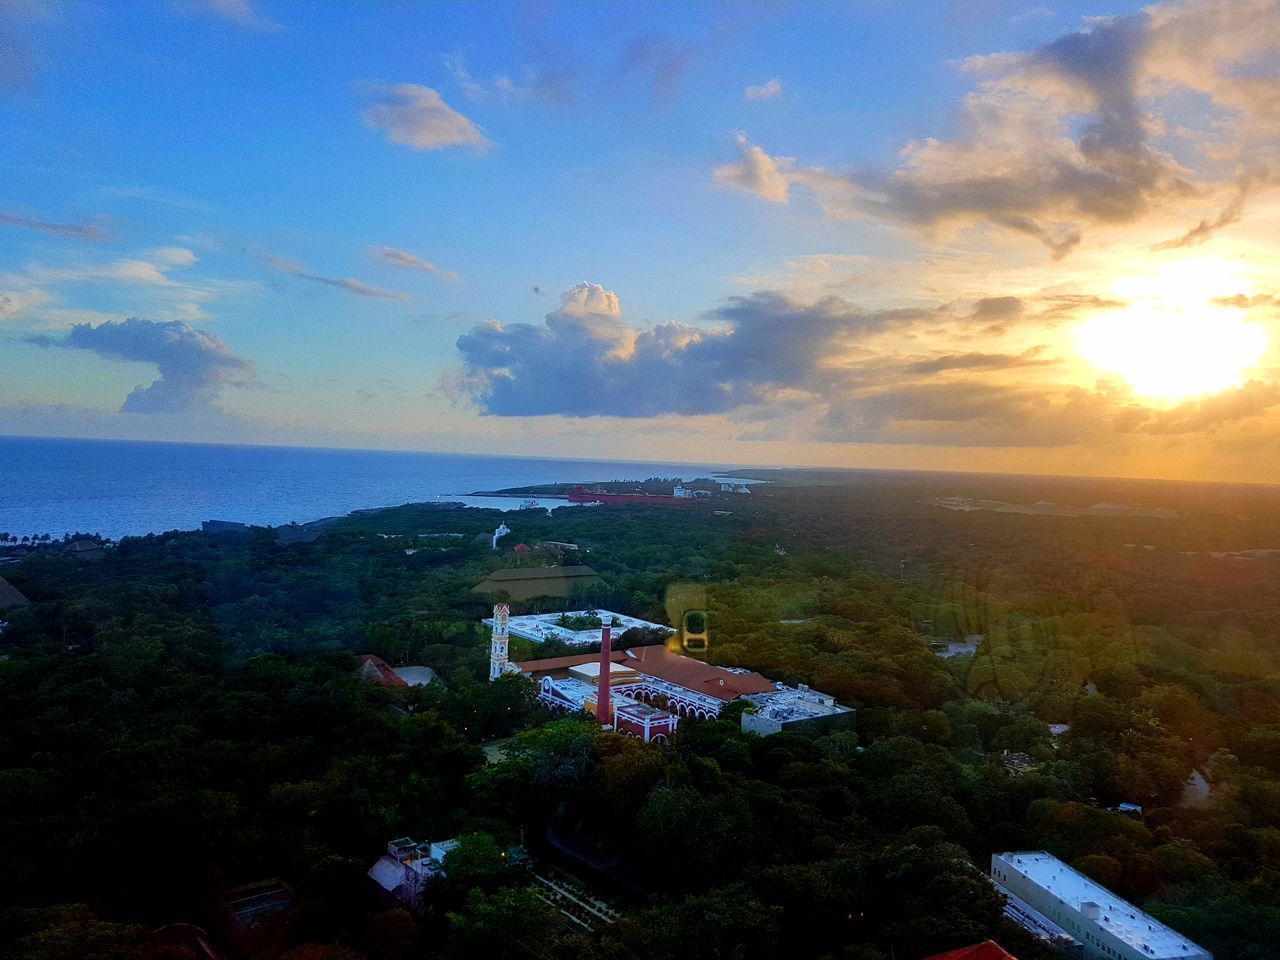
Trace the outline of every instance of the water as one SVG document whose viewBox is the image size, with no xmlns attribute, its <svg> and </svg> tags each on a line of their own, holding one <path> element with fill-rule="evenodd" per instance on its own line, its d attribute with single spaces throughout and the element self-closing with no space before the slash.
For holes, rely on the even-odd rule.
<svg viewBox="0 0 1280 960">
<path fill-rule="evenodd" d="M 469 492 L 543 483 L 707 476 L 719 468 L 709 465 L 543 459 L 431 453 L 0 437 L 0 531 L 18 535 L 31 534 L 98 533 L 111 538 L 177 529 L 198 529 L 202 521 L 213 518 L 268 526 L 346 514 L 355 509 L 443 499 L 510 510 L 520 507 L 519 498 L 475 498 L 460 496 Z"/>
</svg>

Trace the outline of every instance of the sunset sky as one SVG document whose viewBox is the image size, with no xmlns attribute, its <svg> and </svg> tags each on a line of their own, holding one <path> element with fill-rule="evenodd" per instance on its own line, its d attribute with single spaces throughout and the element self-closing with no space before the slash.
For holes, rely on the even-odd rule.
<svg viewBox="0 0 1280 960">
<path fill-rule="evenodd" d="M 206 2 L 0 3 L 0 434 L 249 442 L 707 462 L 1102 474 L 1280 482 L 1280 0 L 1175 3 L 521 4 Z"/>
</svg>

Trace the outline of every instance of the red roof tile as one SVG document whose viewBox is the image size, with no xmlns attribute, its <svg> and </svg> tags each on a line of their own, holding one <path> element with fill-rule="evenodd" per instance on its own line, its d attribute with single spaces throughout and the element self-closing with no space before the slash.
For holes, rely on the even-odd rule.
<svg viewBox="0 0 1280 960">
<path fill-rule="evenodd" d="M 777 690 L 773 683 L 758 673 L 737 673 L 668 651 L 663 645 L 632 647 L 628 652 L 631 658 L 628 663 L 638 671 L 725 702 L 732 701 L 745 694 L 769 692 Z"/>
<path fill-rule="evenodd" d="M 599 652 L 519 662 L 515 664 L 526 674 L 543 674 L 559 670 L 565 670 L 570 667 L 599 661 Z M 620 662 L 626 658 L 626 651 L 614 649 L 611 653 L 611 661 Z"/>
<path fill-rule="evenodd" d="M 394 687 L 404 687 L 408 684 L 401 677 L 397 676 L 389 665 L 379 657 L 372 655 L 362 655 L 358 657 L 360 664 L 360 674 L 364 679 Z"/>
</svg>

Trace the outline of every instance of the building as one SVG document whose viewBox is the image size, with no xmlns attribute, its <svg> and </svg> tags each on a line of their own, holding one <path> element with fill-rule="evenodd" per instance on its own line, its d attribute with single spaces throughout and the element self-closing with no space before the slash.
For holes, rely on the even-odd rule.
<svg viewBox="0 0 1280 960">
<path fill-rule="evenodd" d="M 1101 960 L 1212 960 L 1211 953 L 1143 912 L 1045 851 L 1024 851 L 993 854 L 991 862 L 991 878 L 1014 906 L 1024 906 L 1056 925 L 1081 944 L 1084 956 Z M 1025 927 L 1038 936 L 1042 933 L 1014 916 Z"/>
<path fill-rule="evenodd" d="M 252 528 L 243 522 L 220 520 L 204 520 L 201 525 L 202 532 L 217 534 L 247 534 L 252 532 Z"/>
<path fill-rule="evenodd" d="M 31 603 L 29 599 L 2 577 L 0 577 L 0 611 L 27 606 Z"/>
<path fill-rule="evenodd" d="M 763 736 L 784 731 L 832 729 L 851 726 L 855 715 L 852 709 L 837 703 L 832 696 L 812 690 L 805 684 L 794 689 L 764 694 L 751 694 L 744 697 L 755 706 L 755 710 L 743 714 L 741 724 L 744 730 Z"/>
<path fill-rule="evenodd" d="M 400 667 L 393 668 L 392 672 L 408 686 L 424 686 L 436 679 L 436 673 L 432 668 L 420 665 L 407 665 Z"/>
<path fill-rule="evenodd" d="M 1006 750 L 1001 753 L 1000 761 L 1003 767 L 1008 771 L 1011 776 L 1018 777 L 1038 771 L 1042 765 L 1030 755 L 1024 752 Z"/>
<path fill-rule="evenodd" d="M 227 890 L 222 896 L 220 918 L 224 935 L 239 955 L 278 955 L 294 942 L 299 919 L 296 899 L 292 888 L 281 879 L 274 877 Z"/>
<path fill-rule="evenodd" d="M 533 568 L 511 568 L 495 570 L 483 581 L 473 588 L 473 592 L 494 594 L 505 593 L 511 600 L 522 601 L 541 596 L 570 597 L 575 588 L 592 588 L 602 585 L 603 581 L 592 568 L 582 565 Z"/>
<path fill-rule="evenodd" d="M 392 687 L 404 687 L 408 685 L 405 679 L 400 678 L 385 661 L 375 655 L 362 655 L 357 658 L 359 663 L 358 671 L 362 679 Z"/>
<path fill-rule="evenodd" d="M 715 719 L 726 704 L 744 698 L 752 709 L 742 717 L 742 729 L 764 736 L 784 730 L 840 725 L 852 726 L 856 712 L 815 691 L 771 681 L 756 672 L 716 666 L 681 655 L 659 644 L 615 651 L 602 644 L 602 652 L 521 662 L 509 665 L 536 681 L 539 699 L 551 707 L 599 715 L 597 705 L 606 691 L 610 706 L 608 715 L 615 730 L 659 743 L 669 738 L 682 718 Z M 600 683 L 604 673 L 609 683 Z"/>
<path fill-rule="evenodd" d="M 492 626 L 490 666 L 489 678 L 491 683 L 504 673 L 512 672 L 513 668 L 508 659 L 509 632 L 508 634 L 509 608 L 505 603 L 495 604 L 493 617 L 483 622 Z"/>
<path fill-rule="evenodd" d="M 571 645 L 582 646 L 601 642 L 601 625 L 588 626 L 582 629 L 573 629 L 574 622 L 586 619 L 598 619 L 602 625 L 607 619 L 615 635 L 620 635 L 629 629 L 642 628 L 674 633 L 673 628 L 606 610 L 599 609 L 524 615 L 509 618 L 508 627 L 510 634 L 539 643 L 549 640 L 559 640 Z M 493 617 L 483 620 L 484 624 L 492 628 L 495 622 Z M 568 625 L 561 624 L 561 620 L 568 621 Z"/>
<path fill-rule="evenodd" d="M 81 538 L 70 541 L 64 548 L 64 553 L 84 560 L 97 561 L 102 560 L 105 556 L 105 550 L 102 544 L 92 538 Z"/>
<path fill-rule="evenodd" d="M 924 958 L 924 960 L 1018 960 L 990 939 L 981 943 Z"/>
<path fill-rule="evenodd" d="M 421 912 L 423 908 L 423 895 L 429 883 L 444 874 L 444 857 L 457 846 L 458 840 L 419 843 L 406 836 L 389 841 L 387 851 L 367 872 L 367 876 L 386 893 L 415 912 Z"/>
</svg>

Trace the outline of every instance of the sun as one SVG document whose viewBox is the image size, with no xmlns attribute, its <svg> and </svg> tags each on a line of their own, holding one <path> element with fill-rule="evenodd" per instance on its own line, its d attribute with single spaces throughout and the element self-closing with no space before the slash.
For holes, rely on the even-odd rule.
<svg viewBox="0 0 1280 960">
<path fill-rule="evenodd" d="M 1134 279 L 1116 284 L 1114 290 L 1125 297 L 1128 307 L 1096 315 L 1076 328 L 1077 347 L 1082 357 L 1101 370 L 1124 378 L 1136 396 L 1159 401 L 1176 401 L 1224 390 L 1241 384 L 1248 370 L 1260 360 L 1269 342 L 1263 325 L 1246 321 L 1238 309 L 1218 304 L 1212 299 L 1224 290 L 1222 272 L 1204 267 L 1188 269 L 1184 266 L 1180 272 L 1162 271 L 1160 276 Z"/>
</svg>

